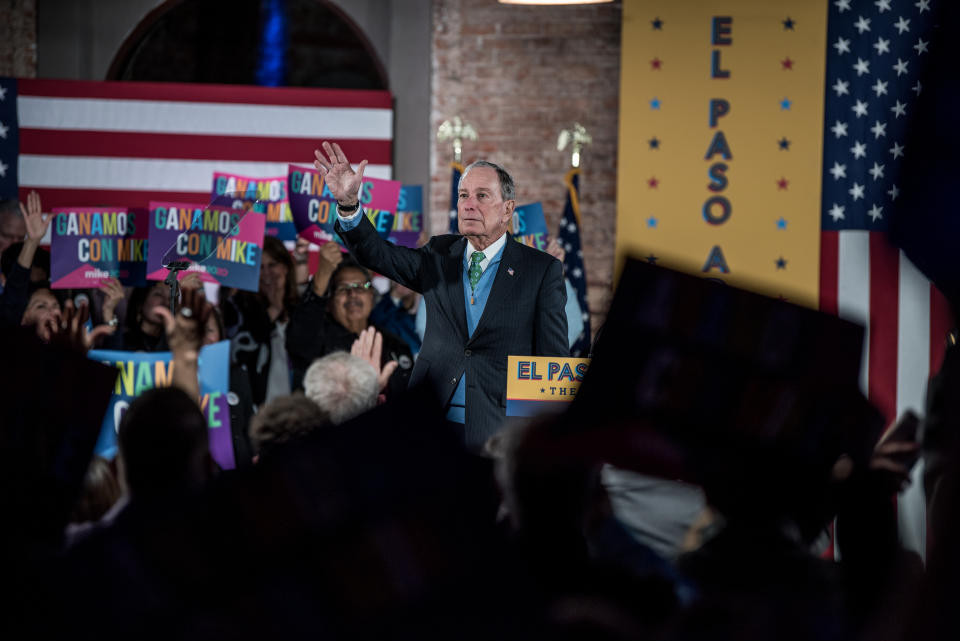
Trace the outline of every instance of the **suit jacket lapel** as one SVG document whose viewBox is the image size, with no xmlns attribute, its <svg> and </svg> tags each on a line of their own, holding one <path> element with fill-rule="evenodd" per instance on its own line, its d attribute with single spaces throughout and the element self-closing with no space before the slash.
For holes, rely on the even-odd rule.
<svg viewBox="0 0 960 641">
<path fill-rule="evenodd" d="M 515 291 L 519 285 L 521 275 L 517 269 L 518 265 L 519 251 L 514 240 L 508 234 L 490 293 L 478 324 L 472 336 L 477 337 L 487 323 L 487 319 L 499 311 L 500 307 L 516 299 Z"/>
<path fill-rule="evenodd" d="M 461 335 L 463 341 L 467 340 L 468 336 L 463 286 L 463 255 L 467 240 L 462 238 L 450 246 L 449 254 L 443 258 L 444 283 L 451 311 L 456 326 Z"/>
</svg>

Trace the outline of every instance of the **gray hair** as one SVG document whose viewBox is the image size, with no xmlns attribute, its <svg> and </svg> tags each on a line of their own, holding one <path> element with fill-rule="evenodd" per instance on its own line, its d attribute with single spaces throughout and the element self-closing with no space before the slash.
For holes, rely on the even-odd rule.
<svg viewBox="0 0 960 641">
<path fill-rule="evenodd" d="M 479 160 L 472 163 L 465 168 L 458 183 L 458 191 L 462 182 L 473 168 L 478 167 L 487 167 L 495 170 L 500 184 L 501 198 L 505 201 L 515 199 L 515 184 L 511 175 L 502 167 L 492 162 L 485 160 Z"/>
<path fill-rule="evenodd" d="M 0 218 L 7 216 L 11 216 L 23 219 L 19 201 L 15 198 L 0 200 Z"/>
<path fill-rule="evenodd" d="M 374 368 L 360 357 L 338 350 L 314 361 L 306 371 L 303 382 L 305 395 L 319 406 L 330 418 L 333 424 L 340 424 L 371 409 L 376 405 L 379 391 L 378 374 Z"/>
</svg>

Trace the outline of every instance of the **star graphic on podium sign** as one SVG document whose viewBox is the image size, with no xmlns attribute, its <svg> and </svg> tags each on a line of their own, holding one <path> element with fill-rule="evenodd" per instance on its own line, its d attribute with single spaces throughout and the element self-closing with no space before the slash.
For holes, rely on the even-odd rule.
<svg viewBox="0 0 960 641">
<path fill-rule="evenodd" d="M 648 141 L 649 147 L 651 149 L 659 149 L 660 147 L 660 141 L 658 138 L 654 137 Z"/>
<path fill-rule="evenodd" d="M 787 228 L 788 221 L 785 218 L 781 217 L 776 221 L 777 228 L 783 230 Z"/>
<path fill-rule="evenodd" d="M 784 70 L 792 70 L 794 62 L 794 61 L 788 57 L 781 61 L 781 65 L 782 65 Z"/>
<path fill-rule="evenodd" d="M 656 264 L 658 259 L 658 257 L 652 254 L 651 254 L 646 257 L 646 259 L 647 263 L 652 264 Z"/>
<path fill-rule="evenodd" d="M 651 177 L 647 182 L 649 188 L 657 188 L 659 184 L 659 180 L 655 177 Z"/>
<path fill-rule="evenodd" d="M 778 141 L 778 145 L 780 150 L 789 150 L 791 142 L 785 137 Z"/>
<path fill-rule="evenodd" d="M 789 17 L 782 21 L 784 30 L 794 30 L 795 22 Z"/>
<path fill-rule="evenodd" d="M 662 67 L 662 63 L 663 61 L 657 57 L 655 57 L 650 63 L 653 70 L 660 70 Z"/>
<path fill-rule="evenodd" d="M 782 178 L 776 181 L 778 188 L 778 190 L 786 190 L 788 187 L 789 181 L 783 177 L 780 177 Z"/>
<path fill-rule="evenodd" d="M 658 110 L 659 110 L 661 106 L 661 101 L 657 98 L 655 98 L 650 101 L 650 105 L 651 109 Z"/>
<path fill-rule="evenodd" d="M 651 23 L 653 30 L 662 30 L 663 25 L 663 21 L 658 17 L 655 18 L 655 19 L 651 21 Z"/>
<path fill-rule="evenodd" d="M 781 110 L 790 110 L 792 105 L 792 101 L 787 98 L 784 98 L 784 99 L 780 101 L 780 106 Z"/>
<path fill-rule="evenodd" d="M 776 261 L 776 267 L 779 271 L 780 270 L 786 269 L 787 262 L 781 255 Z"/>
<path fill-rule="evenodd" d="M 650 216 L 647 220 L 647 226 L 650 228 L 656 228 L 658 223 L 658 219 L 654 216 Z"/>
</svg>

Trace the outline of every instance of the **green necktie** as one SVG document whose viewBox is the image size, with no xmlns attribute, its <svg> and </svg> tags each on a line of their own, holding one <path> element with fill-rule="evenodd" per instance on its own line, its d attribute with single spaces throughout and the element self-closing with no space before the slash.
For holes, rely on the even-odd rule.
<svg viewBox="0 0 960 641">
<path fill-rule="evenodd" d="M 471 304 L 475 304 L 474 291 L 481 277 L 482 271 L 480 264 L 485 257 L 484 252 L 476 251 L 471 254 L 471 261 L 468 272 L 471 289 Z"/>
</svg>

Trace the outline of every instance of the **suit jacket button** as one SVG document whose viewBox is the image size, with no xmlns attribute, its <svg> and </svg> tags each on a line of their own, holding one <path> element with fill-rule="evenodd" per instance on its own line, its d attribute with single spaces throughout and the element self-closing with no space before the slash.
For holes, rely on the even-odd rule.
<svg viewBox="0 0 960 641">
<path fill-rule="evenodd" d="M 467 357 L 471 356 L 471 352 L 472 353 L 470 349 L 466 349 L 464 353 L 465 356 Z"/>
</svg>

